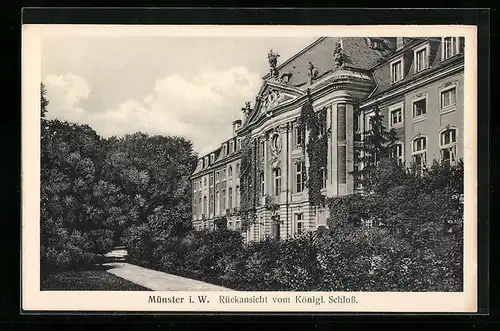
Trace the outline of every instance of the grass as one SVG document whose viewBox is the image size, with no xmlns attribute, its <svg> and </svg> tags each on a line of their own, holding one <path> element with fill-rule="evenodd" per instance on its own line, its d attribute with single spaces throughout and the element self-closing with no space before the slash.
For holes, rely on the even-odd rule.
<svg viewBox="0 0 500 331">
<path fill-rule="evenodd" d="M 55 272 L 42 276 L 40 287 L 42 291 L 127 291 L 151 291 L 148 289 L 140 286 L 107 272 L 104 268 L 97 268 L 94 270 L 70 271 Z"/>
</svg>

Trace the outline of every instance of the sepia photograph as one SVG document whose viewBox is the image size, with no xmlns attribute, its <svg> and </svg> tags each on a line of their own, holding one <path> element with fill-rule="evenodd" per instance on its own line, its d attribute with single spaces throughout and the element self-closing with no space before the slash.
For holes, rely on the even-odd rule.
<svg viewBox="0 0 500 331">
<path fill-rule="evenodd" d="M 469 311 L 476 308 L 476 173 L 475 31 L 473 27 L 424 28 L 340 27 L 321 28 L 251 27 L 204 29 L 193 27 L 116 28 L 75 26 L 27 27 L 22 35 L 32 32 L 35 43 L 29 46 L 25 37 L 23 64 L 23 148 L 29 144 L 30 162 L 23 161 L 23 199 L 29 201 L 23 214 L 23 290 L 40 297 L 35 309 L 76 309 L 48 296 L 76 294 L 87 311 L 94 304 L 104 310 L 154 310 L 333 310 L 368 311 L 377 309 L 377 294 L 386 297 L 388 311 L 400 309 L 431 310 Z M 401 303 L 390 295 L 427 295 Z M 114 292 L 116 306 L 108 306 L 104 293 Z M 34 60 L 27 66 L 27 51 Z"/>
</svg>

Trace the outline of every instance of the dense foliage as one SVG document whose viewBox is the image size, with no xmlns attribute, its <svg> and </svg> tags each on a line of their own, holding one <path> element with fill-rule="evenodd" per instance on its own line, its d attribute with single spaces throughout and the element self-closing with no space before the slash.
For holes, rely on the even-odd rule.
<svg viewBox="0 0 500 331">
<path fill-rule="evenodd" d="M 313 206 L 324 206 L 325 201 L 325 197 L 321 192 L 322 186 L 322 173 L 326 176 L 327 166 L 328 142 L 328 137 L 326 129 L 326 108 L 315 113 L 310 96 L 301 109 L 300 122 L 300 130 L 305 138 L 306 131 L 308 134 L 307 145 L 303 152 L 307 152 L 309 163 L 307 175 L 307 182 L 309 201 Z"/>
<path fill-rule="evenodd" d="M 61 121 L 44 119 L 49 104 L 45 97 L 45 88 L 41 85 L 41 257 L 42 271 L 49 271 L 55 268 L 70 268 L 85 267 L 95 262 L 115 245 L 123 243 L 130 245 L 140 237 L 144 251 L 148 249 L 148 240 L 143 240 L 149 232 L 155 241 L 168 237 L 171 233 L 184 231 L 190 226 L 191 214 L 191 189 L 188 177 L 194 168 L 196 159 L 190 142 L 178 137 L 152 136 L 138 133 L 119 138 L 104 139 L 88 126 Z"/>
<path fill-rule="evenodd" d="M 241 201 L 240 212 L 242 219 L 242 228 L 247 229 L 255 220 L 254 215 L 257 204 L 258 195 L 257 172 L 257 155 L 255 143 L 252 139 L 250 135 L 246 135 L 241 142 L 241 154 L 240 177 L 240 183 Z"/>
<path fill-rule="evenodd" d="M 380 161 L 381 160 L 391 156 L 391 152 L 394 144 L 397 140 L 397 132 L 393 129 L 387 130 L 384 124 L 384 119 L 380 112 L 379 106 L 375 106 L 373 115 L 370 119 L 370 124 L 369 129 L 364 132 L 361 148 L 356 148 L 354 152 L 356 153 L 355 157 L 363 165 L 360 169 L 351 173 L 354 177 L 361 185 L 365 192 L 371 192 L 376 181 L 376 175 Z"/>
<path fill-rule="evenodd" d="M 421 177 L 407 172 L 391 159 L 383 159 L 376 173 L 375 193 L 368 195 L 354 195 L 326 200 L 330 209 L 329 229 L 322 228 L 285 241 L 269 239 L 244 245 L 239 233 L 224 229 L 212 232 L 192 231 L 183 236 L 172 236 L 162 242 L 153 243 L 153 251 L 157 252 L 151 261 L 148 255 L 132 255 L 138 260 L 154 262 L 148 265 L 167 272 L 211 282 L 239 290 L 266 291 L 277 290 L 312 291 L 461 291 L 463 280 L 463 206 L 459 198 L 463 192 L 463 163 L 453 167 L 435 164 Z M 372 220 L 372 226 L 367 225 L 366 220 Z"/>
</svg>

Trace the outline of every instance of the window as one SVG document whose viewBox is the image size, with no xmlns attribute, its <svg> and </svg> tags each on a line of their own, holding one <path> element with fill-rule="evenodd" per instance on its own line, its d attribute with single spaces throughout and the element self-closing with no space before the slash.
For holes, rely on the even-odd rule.
<svg viewBox="0 0 500 331">
<path fill-rule="evenodd" d="M 207 198 L 208 197 L 204 196 L 203 201 L 203 214 L 205 214 L 205 216 L 208 212 Z"/>
<path fill-rule="evenodd" d="M 449 109 L 455 106 L 456 104 L 456 87 L 452 87 L 445 90 L 441 91 L 440 96 L 441 94 L 440 100 L 441 104 L 441 110 L 444 110 Z"/>
<path fill-rule="evenodd" d="M 327 178 L 326 173 L 326 169 L 327 168 L 323 167 L 321 169 L 321 183 L 322 181 L 321 189 L 325 189 L 326 188 Z"/>
<path fill-rule="evenodd" d="M 239 186 L 236 186 L 235 193 L 236 197 L 235 202 L 235 206 L 238 207 L 239 207 L 239 195 L 240 193 Z"/>
<path fill-rule="evenodd" d="M 203 180 L 203 186 L 206 187 L 207 185 L 207 180 L 206 176 Z"/>
<path fill-rule="evenodd" d="M 236 165 L 236 176 L 239 177 L 240 173 L 240 166 L 238 162 Z"/>
<path fill-rule="evenodd" d="M 210 176 L 209 181 L 209 185 L 212 186 L 213 186 L 214 180 L 213 176 Z"/>
<path fill-rule="evenodd" d="M 301 235 L 304 231 L 303 214 L 301 213 L 297 213 L 299 214 L 295 214 L 296 218 L 296 221 L 297 235 Z"/>
<path fill-rule="evenodd" d="M 394 83 L 395 83 L 403 79 L 403 63 L 402 58 L 391 63 L 391 82 Z"/>
<path fill-rule="evenodd" d="M 403 122 L 403 103 L 402 103 L 389 107 L 389 121 L 390 127 L 397 127 L 402 126 Z"/>
<path fill-rule="evenodd" d="M 212 215 L 214 211 L 213 208 L 214 201 L 214 197 L 212 193 L 210 196 L 209 205 L 210 203 L 209 208 L 209 214 Z"/>
<path fill-rule="evenodd" d="M 262 171 L 260 174 L 260 194 L 263 195 L 264 195 L 265 182 L 264 179 L 264 174 Z"/>
<path fill-rule="evenodd" d="M 232 207 L 232 198 L 233 200 L 232 188 L 229 188 L 228 191 L 228 208 L 231 209 Z"/>
<path fill-rule="evenodd" d="M 261 149 L 261 157 L 264 157 L 265 153 L 265 143 L 263 140 L 260 145 L 261 146 L 260 151 Z"/>
<path fill-rule="evenodd" d="M 224 213 L 226 209 L 226 190 L 222 190 L 221 203 L 221 213 Z"/>
<path fill-rule="evenodd" d="M 413 118 L 420 118 L 425 116 L 426 115 L 426 111 L 427 101 L 426 97 L 423 97 L 414 101 L 413 102 Z"/>
<path fill-rule="evenodd" d="M 215 173 L 215 180 L 218 181 L 219 181 L 219 175 L 220 175 L 218 171 Z"/>
<path fill-rule="evenodd" d="M 294 145 L 297 146 L 302 146 L 304 138 L 304 133 L 300 128 L 298 125 L 294 127 Z"/>
<path fill-rule="evenodd" d="M 213 164 L 215 159 L 215 155 L 213 154 L 211 154 L 210 157 L 210 163 Z"/>
<path fill-rule="evenodd" d="M 396 144 L 392 146 L 391 154 L 392 158 L 397 159 L 399 163 L 399 164 L 403 164 L 404 158 L 404 153 L 403 144 L 401 143 L 396 143 Z"/>
<path fill-rule="evenodd" d="M 236 142 L 236 150 L 240 150 L 241 148 L 241 140 L 238 138 Z"/>
<path fill-rule="evenodd" d="M 223 169 L 222 174 L 222 178 L 223 180 L 226 179 L 226 169 Z"/>
<path fill-rule="evenodd" d="M 412 150 L 413 162 L 417 172 L 421 174 L 426 165 L 426 156 L 427 138 L 425 137 L 414 138 L 413 143 Z"/>
<path fill-rule="evenodd" d="M 229 153 L 233 153 L 234 151 L 234 142 L 232 141 L 230 142 Z"/>
<path fill-rule="evenodd" d="M 441 162 L 444 164 L 445 163 L 452 165 L 456 164 L 456 155 L 457 133 L 457 129 L 448 129 L 440 133 Z"/>
<path fill-rule="evenodd" d="M 204 162 L 204 167 L 207 167 L 209 165 L 208 162 L 209 158 L 207 157 L 205 157 Z"/>
<path fill-rule="evenodd" d="M 228 229 L 232 229 L 233 223 L 232 221 L 228 221 Z"/>
<path fill-rule="evenodd" d="M 414 54 L 415 60 L 415 72 L 419 72 L 429 67 L 429 45 L 426 45 L 422 47 L 415 50 L 415 56 Z"/>
<path fill-rule="evenodd" d="M 220 194 L 218 190 L 216 193 L 215 212 L 217 215 L 220 211 Z"/>
<path fill-rule="evenodd" d="M 295 165 L 296 167 L 296 193 L 299 193 L 303 191 L 304 190 L 305 180 L 304 172 L 305 170 L 304 163 L 302 162 L 300 162 Z"/>
<path fill-rule="evenodd" d="M 229 166 L 228 171 L 228 177 L 232 177 L 233 173 L 233 169 L 232 166 Z"/>
<path fill-rule="evenodd" d="M 371 113 L 365 116 L 366 120 L 366 123 L 365 128 L 367 129 L 366 132 L 367 132 L 371 131 L 373 126 L 372 123 L 372 119 L 374 115 L 374 112 Z"/>
<path fill-rule="evenodd" d="M 281 191 L 281 170 L 280 168 L 276 168 L 275 170 L 274 168 L 274 194 L 275 196 L 279 196 Z"/>
<path fill-rule="evenodd" d="M 355 133 L 359 133 L 361 128 L 360 127 L 360 123 L 361 115 L 356 113 L 355 112 L 354 117 L 353 115 L 354 119 L 353 128 Z"/>
<path fill-rule="evenodd" d="M 203 198 L 199 197 L 198 202 L 198 211 L 197 213 L 200 218 L 201 218 L 203 212 L 202 211 L 202 199 Z"/>
<path fill-rule="evenodd" d="M 456 37 L 444 37 L 442 43 L 442 54 L 443 60 L 450 58 L 459 53 L 459 45 L 458 38 Z"/>
</svg>

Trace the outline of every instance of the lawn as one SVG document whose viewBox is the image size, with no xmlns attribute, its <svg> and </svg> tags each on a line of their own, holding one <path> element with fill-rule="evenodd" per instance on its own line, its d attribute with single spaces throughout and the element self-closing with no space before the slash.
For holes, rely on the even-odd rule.
<svg viewBox="0 0 500 331">
<path fill-rule="evenodd" d="M 63 291 L 65 290 L 84 291 L 151 291 L 148 289 L 116 276 L 108 272 L 104 268 L 100 269 L 79 271 L 68 271 L 52 273 L 42 277 L 40 286 L 42 291 Z"/>
</svg>

